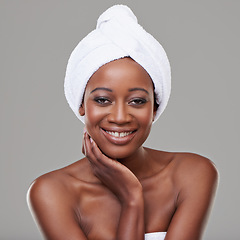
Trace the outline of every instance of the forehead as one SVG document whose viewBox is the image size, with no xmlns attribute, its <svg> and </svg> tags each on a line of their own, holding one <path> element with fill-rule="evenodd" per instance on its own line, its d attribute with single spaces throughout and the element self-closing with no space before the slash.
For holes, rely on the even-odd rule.
<svg viewBox="0 0 240 240">
<path fill-rule="evenodd" d="M 115 60 L 106 64 L 101 67 L 93 74 L 89 80 L 87 85 L 87 89 L 90 88 L 89 90 L 96 87 L 101 87 L 105 86 L 106 87 L 117 88 L 121 86 L 121 88 L 126 87 L 126 88 L 139 87 L 143 87 L 149 89 L 153 89 L 153 84 L 151 79 L 149 75 L 143 67 L 136 62 L 130 58 L 126 57 L 121 59 Z"/>
</svg>

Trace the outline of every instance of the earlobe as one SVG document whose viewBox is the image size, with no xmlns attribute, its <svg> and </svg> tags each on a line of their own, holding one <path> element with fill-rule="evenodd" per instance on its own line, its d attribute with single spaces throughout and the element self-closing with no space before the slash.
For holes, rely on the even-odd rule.
<svg viewBox="0 0 240 240">
<path fill-rule="evenodd" d="M 85 114 L 84 104 L 82 103 L 80 107 L 79 108 L 79 114 L 82 116 L 86 115 Z"/>
</svg>

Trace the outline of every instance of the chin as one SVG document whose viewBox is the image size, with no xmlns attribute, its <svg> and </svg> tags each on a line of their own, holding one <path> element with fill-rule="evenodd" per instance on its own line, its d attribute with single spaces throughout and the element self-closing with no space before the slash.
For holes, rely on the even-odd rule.
<svg viewBox="0 0 240 240">
<path fill-rule="evenodd" d="M 105 155 L 109 158 L 118 160 L 125 159 L 128 157 L 129 157 L 133 154 L 128 154 L 120 153 L 122 154 L 118 153 L 114 153 L 106 154 L 104 152 L 104 156 Z"/>
<path fill-rule="evenodd" d="M 130 146 L 128 145 L 124 146 L 109 146 L 109 148 L 99 146 L 99 148 L 103 154 L 112 159 L 116 159 L 119 160 L 124 159 L 130 157 L 136 153 L 136 152 L 139 148 L 139 145 L 138 147 L 130 148 Z"/>
</svg>

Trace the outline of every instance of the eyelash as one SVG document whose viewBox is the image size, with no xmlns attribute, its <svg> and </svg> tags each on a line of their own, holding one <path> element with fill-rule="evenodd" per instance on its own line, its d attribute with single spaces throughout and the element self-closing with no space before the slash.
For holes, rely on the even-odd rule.
<svg viewBox="0 0 240 240">
<path fill-rule="evenodd" d="M 134 99 L 130 102 L 135 102 L 134 105 L 142 105 L 146 103 L 148 101 L 145 99 L 141 98 L 138 98 Z"/>
<path fill-rule="evenodd" d="M 95 99 L 93 100 L 99 104 L 103 105 L 108 104 L 106 102 L 107 100 L 109 104 L 110 100 L 106 98 L 102 97 L 96 97 L 98 98 L 93 98 Z"/>
<path fill-rule="evenodd" d="M 96 97 L 95 99 L 94 97 L 94 101 L 101 105 L 106 105 L 112 102 L 108 99 L 103 97 Z M 131 105 L 138 106 L 145 104 L 147 101 L 146 99 L 142 98 L 137 98 L 130 101 L 130 103 L 134 103 Z"/>
</svg>

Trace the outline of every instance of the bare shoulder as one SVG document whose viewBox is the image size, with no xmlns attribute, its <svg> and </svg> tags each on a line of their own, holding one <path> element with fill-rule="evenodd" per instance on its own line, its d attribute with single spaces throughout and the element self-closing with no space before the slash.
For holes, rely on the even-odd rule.
<svg viewBox="0 0 240 240">
<path fill-rule="evenodd" d="M 189 194 L 194 192 L 194 189 L 204 189 L 210 193 L 215 193 L 218 183 L 219 175 L 218 171 L 214 163 L 209 159 L 203 156 L 193 153 L 176 153 L 174 160 L 174 180 L 180 192 L 184 193 L 188 192 Z"/>
<path fill-rule="evenodd" d="M 209 177 L 217 178 L 218 174 L 218 171 L 214 163 L 209 159 L 203 156 L 193 153 L 176 153 L 175 156 L 174 161 L 176 169 L 177 176 L 180 175 L 183 177 L 183 175 L 187 177 L 196 176 L 196 174 L 202 175 L 206 176 L 209 175 Z"/>
<path fill-rule="evenodd" d="M 66 184 L 66 180 L 68 177 L 63 171 L 59 170 L 58 170 L 43 175 L 34 180 L 32 184 L 30 186 L 28 190 L 27 196 L 27 200 L 30 207 L 34 210 L 44 203 L 45 204 L 50 204 L 50 202 L 55 202 L 60 199 L 63 199 L 70 195 L 66 194 L 65 193 L 70 190 L 69 189 L 68 185 Z"/>
<path fill-rule="evenodd" d="M 40 229 L 46 239 L 86 239 L 83 234 L 82 230 L 79 227 L 79 215 L 77 209 L 77 199 L 76 197 L 78 192 L 76 191 L 78 182 L 82 182 L 75 175 L 73 170 L 78 166 L 78 162 L 73 166 L 70 165 L 64 168 L 53 171 L 49 173 L 43 175 L 34 180 L 34 181 L 29 188 L 27 194 L 27 202 L 32 215 Z"/>
<path fill-rule="evenodd" d="M 76 187 L 80 181 L 75 175 L 73 170 L 79 165 L 76 163 L 73 168 L 71 165 L 66 167 L 43 175 L 37 178 L 31 185 L 28 191 L 27 196 L 27 200 L 29 208 L 36 222 L 46 239 L 86 239 L 82 231 L 79 227 L 79 217 L 78 212 L 76 207 L 77 201 L 76 195 L 77 195 Z"/>
<path fill-rule="evenodd" d="M 52 201 L 53 203 L 60 202 L 64 202 L 65 207 L 68 203 L 73 204 L 76 199 L 76 194 L 78 194 L 82 183 L 87 181 L 91 181 L 91 175 L 87 161 L 80 160 L 70 165 L 65 167 L 45 174 L 35 179 L 28 189 L 27 198 L 29 205 L 37 205 L 41 202 L 48 202 Z"/>
</svg>

